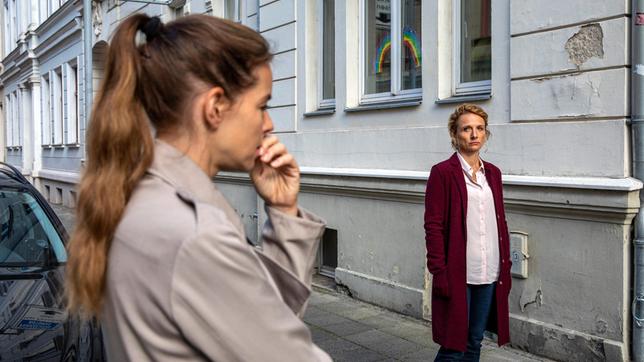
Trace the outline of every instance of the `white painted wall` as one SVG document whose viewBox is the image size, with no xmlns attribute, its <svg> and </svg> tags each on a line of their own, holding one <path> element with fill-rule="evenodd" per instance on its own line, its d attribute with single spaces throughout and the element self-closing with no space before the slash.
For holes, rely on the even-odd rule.
<svg viewBox="0 0 644 362">
<path fill-rule="evenodd" d="M 611 185 L 630 180 L 629 92 L 628 0 L 591 1 L 493 0 L 492 5 L 492 98 L 475 102 L 488 110 L 492 136 L 482 157 L 498 165 L 504 171 L 506 203 L 510 230 L 528 233 L 530 260 L 528 280 L 515 279 L 511 302 L 513 337 L 517 344 L 533 352 L 565 360 L 587 360 L 599 342 L 606 360 L 628 360 L 629 326 L 630 220 L 638 208 L 638 186 L 616 190 Z M 422 13 L 423 84 L 421 104 L 410 107 L 349 112 L 359 105 L 359 1 L 336 1 L 335 55 L 336 107 L 334 113 L 312 116 L 304 115 L 316 109 L 317 66 L 314 0 L 244 0 L 242 22 L 259 31 L 270 43 L 275 55 L 272 65 L 274 80 L 270 112 L 276 131 L 303 168 L 301 204 L 329 219 L 329 226 L 338 230 L 338 280 L 354 291 L 356 297 L 414 315 L 428 317 L 430 279 L 426 277 L 422 224 L 425 178 L 431 166 L 452 154 L 446 127 L 447 119 L 456 104 L 436 103 L 452 96 L 452 0 L 423 1 Z M 80 9 L 78 2 L 53 14 L 55 19 L 35 30 L 39 40 L 34 49 L 41 74 L 83 53 L 80 34 L 74 23 Z M 58 188 L 73 189 L 84 148 L 42 148 L 40 175 L 56 198 Z M 107 41 L 120 20 L 139 10 L 170 21 L 171 11 L 161 6 L 110 0 L 100 2 L 101 30 L 93 42 Z M 243 213 L 249 235 L 257 229 L 251 216 L 260 204 L 245 177 L 227 175 L 224 188 L 235 207 Z M 602 54 L 575 65 L 565 45 L 588 25 L 601 27 Z M 32 75 L 23 55 L 15 52 L 0 56 L 6 71 L 0 74 L 0 92 L 12 92 Z M 211 11 L 203 0 L 188 0 L 186 9 L 191 13 L 222 13 L 222 0 L 211 0 Z M 521 337 L 532 334 L 558 336 L 540 344 Z M 23 155 L 18 149 L 6 155 L 11 162 L 21 166 Z M 538 292 L 544 299 L 531 304 Z"/>
</svg>

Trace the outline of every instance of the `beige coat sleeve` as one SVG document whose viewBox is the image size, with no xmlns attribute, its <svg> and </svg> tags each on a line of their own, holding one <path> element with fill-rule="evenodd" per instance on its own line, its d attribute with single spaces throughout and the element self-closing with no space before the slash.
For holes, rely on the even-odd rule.
<svg viewBox="0 0 644 362">
<path fill-rule="evenodd" d="M 305 286 L 310 287 L 311 283 L 312 270 L 321 237 L 324 231 L 325 221 L 304 209 L 299 209 L 299 217 L 290 216 L 268 206 L 266 210 L 268 218 L 262 233 L 262 252 L 283 268 L 293 273 Z"/>
<path fill-rule="evenodd" d="M 330 361 L 329 356 L 312 343 L 309 330 L 282 299 L 259 257 L 245 241 L 242 234 L 232 224 L 223 222 L 223 217 L 210 220 L 201 219 L 197 236 L 185 242 L 177 256 L 172 284 L 171 303 L 171 313 L 184 337 L 209 360 L 229 361 Z M 305 233 L 298 221 L 284 221 L 283 225 L 292 232 L 280 231 L 282 237 L 290 239 L 292 234 Z M 198 210 L 200 217 L 205 214 Z"/>
</svg>

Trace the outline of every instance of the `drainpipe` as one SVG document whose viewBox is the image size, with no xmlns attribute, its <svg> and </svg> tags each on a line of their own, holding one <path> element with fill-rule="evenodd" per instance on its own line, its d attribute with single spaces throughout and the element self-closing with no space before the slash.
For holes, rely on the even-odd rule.
<svg viewBox="0 0 644 362">
<path fill-rule="evenodd" d="M 84 102 L 85 108 L 85 128 L 86 130 L 89 123 L 92 107 L 93 95 L 93 77 L 92 40 L 93 36 L 92 27 L 92 0 L 83 0 L 83 31 L 84 53 L 84 87 L 85 97 Z"/>
<path fill-rule="evenodd" d="M 644 43 L 644 0 L 632 0 L 631 52 L 632 56 L 631 67 L 631 118 L 632 140 L 633 177 L 644 181 Z M 632 314 L 633 318 L 632 331 L 632 348 L 633 360 L 637 362 L 644 362 L 644 192 L 640 191 L 640 208 L 635 220 L 635 232 L 633 242 L 634 247 L 633 286 L 633 295 Z"/>
</svg>

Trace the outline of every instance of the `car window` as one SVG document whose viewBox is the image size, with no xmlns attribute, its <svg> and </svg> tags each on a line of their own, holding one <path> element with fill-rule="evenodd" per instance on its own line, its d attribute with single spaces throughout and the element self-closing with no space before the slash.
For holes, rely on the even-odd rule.
<svg viewBox="0 0 644 362">
<path fill-rule="evenodd" d="M 50 261 L 65 262 L 67 257 L 63 241 L 52 223 L 36 200 L 27 192 L 4 190 L 0 192 L 0 265 L 37 265 Z"/>
</svg>

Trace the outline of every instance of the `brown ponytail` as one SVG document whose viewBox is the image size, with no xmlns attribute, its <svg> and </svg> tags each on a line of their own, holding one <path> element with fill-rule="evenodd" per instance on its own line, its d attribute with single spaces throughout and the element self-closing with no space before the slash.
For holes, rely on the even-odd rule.
<svg viewBox="0 0 644 362">
<path fill-rule="evenodd" d="M 116 30 L 108 51 L 105 75 L 94 106 L 87 132 L 87 164 L 78 188 L 77 223 L 69 244 L 66 291 L 68 307 L 71 311 L 82 311 L 87 317 L 100 314 L 105 287 L 105 277 L 111 240 L 132 192 L 152 162 L 153 154 L 152 124 L 157 132 L 185 127 L 182 117 L 188 101 L 200 86 L 221 86 L 231 100 L 255 82 L 252 72 L 256 66 L 270 62 L 271 56 L 267 42 L 253 30 L 232 22 L 203 15 L 190 15 L 164 25 L 144 14 L 135 14 L 122 22 Z M 135 39 L 139 30 L 143 30 L 148 41 L 138 46 Z"/>
</svg>

